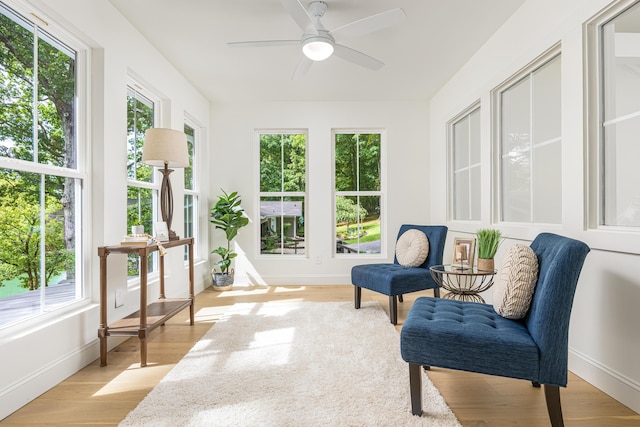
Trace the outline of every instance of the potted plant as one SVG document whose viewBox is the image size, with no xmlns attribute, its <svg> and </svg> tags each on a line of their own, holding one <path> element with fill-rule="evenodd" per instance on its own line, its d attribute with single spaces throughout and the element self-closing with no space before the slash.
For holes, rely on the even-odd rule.
<svg viewBox="0 0 640 427">
<path fill-rule="evenodd" d="M 501 241 L 502 236 L 500 230 L 486 228 L 488 229 L 479 229 L 476 233 L 478 261 L 477 266 L 478 270 L 489 271 L 493 271 L 495 267 L 494 258 Z"/>
<path fill-rule="evenodd" d="M 238 255 L 232 251 L 232 240 L 237 236 L 239 229 L 247 225 L 249 221 L 245 214 L 241 204 L 241 199 L 237 192 L 227 193 L 222 189 L 222 194 L 218 196 L 218 200 L 211 210 L 211 217 L 210 221 L 216 228 L 225 232 L 226 240 L 226 246 L 221 246 L 211 251 L 222 258 L 216 262 L 219 272 L 215 266 L 212 270 L 212 277 L 214 290 L 226 290 L 231 289 L 233 282 L 234 269 L 230 268 L 232 259 Z"/>
</svg>

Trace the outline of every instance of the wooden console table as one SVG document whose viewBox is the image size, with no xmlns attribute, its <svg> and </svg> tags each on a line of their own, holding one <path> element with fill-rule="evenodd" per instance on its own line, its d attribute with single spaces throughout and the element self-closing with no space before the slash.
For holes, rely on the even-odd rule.
<svg viewBox="0 0 640 427">
<path fill-rule="evenodd" d="M 140 352 L 141 368 L 147 365 L 147 338 L 149 333 L 185 308 L 190 307 L 190 325 L 194 325 L 194 283 L 193 238 L 185 238 L 161 243 L 167 249 L 188 245 L 189 265 L 189 298 L 169 299 L 165 298 L 164 275 L 164 256 L 159 256 L 160 295 L 158 300 L 148 303 L 147 298 L 148 255 L 159 250 L 158 245 L 149 245 L 145 247 L 119 246 L 103 246 L 98 248 L 98 254 L 100 258 L 100 323 L 98 331 L 98 336 L 100 340 L 100 366 L 107 366 L 107 336 L 138 336 L 140 341 Z M 107 321 L 107 257 L 111 254 L 137 254 L 140 260 L 139 264 L 140 284 L 140 309 L 128 316 L 109 325 Z"/>
</svg>

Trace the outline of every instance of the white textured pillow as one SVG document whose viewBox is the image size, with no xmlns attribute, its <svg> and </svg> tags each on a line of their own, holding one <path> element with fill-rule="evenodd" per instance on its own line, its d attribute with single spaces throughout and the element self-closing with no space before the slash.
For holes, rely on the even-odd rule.
<svg viewBox="0 0 640 427">
<path fill-rule="evenodd" d="M 501 267 L 498 271 L 496 279 L 493 288 L 493 300 L 494 310 L 503 317 L 510 319 L 522 319 L 528 312 L 537 281 L 538 273 L 538 263 L 537 256 L 529 246 L 520 244 L 516 244 L 506 251 L 504 260 Z"/>
<path fill-rule="evenodd" d="M 396 257 L 400 265 L 411 267 L 419 267 L 426 259 L 429 252 L 429 243 L 428 239 L 424 233 L 417 229 L 411 229 L 404 232 L 397 241 L 396 246 Z"/>
</svg>

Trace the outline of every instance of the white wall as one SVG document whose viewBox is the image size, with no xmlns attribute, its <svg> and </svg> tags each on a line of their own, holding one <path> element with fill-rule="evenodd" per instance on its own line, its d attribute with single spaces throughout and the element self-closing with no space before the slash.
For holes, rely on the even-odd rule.
<svg viewBox="0 0 640 427">
<path fill-rule="evenodd" d="M 468 234 L 491 223 L 492 198 L 491 163 L 491 106 L 490 91 L 555 44 L 561 43 L 562 67 L 562 164 L 563 222 L 557 227 L 519 226 L 498 225 L 510 238 L 502 246 L 496 262 L 507 247 L 518 241 L 526 243 L 542 231 L 554 232 L 583 240 L 593 248 L 583 268 L 574 303 L 570 331 L 570 370 L 636 411 L 640 412 L 640 343 L 638 332 L 640 321 L 640 277 L 637 273 L 639 236 L 629 233 L 616 233 L 588 230 L 586 219 L 587 190 L 585 177 L 587 145 L 584 114 L 583 43 L 583 23 L 609 4 L 611 0 L 568 0 L 560 2 L 552 0 L 528 0 L 447 84 L 430 102 L 430 140 L 431 200 L 446 200 L 446 122 L 477 100 L 481 99 L 482 143 L 482 221 L 478 223 L 450 222 L 450 237 Z M 447 222 L 445 203 L 431 203 L 432 222 Z M 635 250 L 629 251 L 625 245 L 635 245 Z M 485 297 L 490 301 L 489 291 Z"/>
<path fill-rule="evenodd" d="M 92 48 L 90 130 L 81 140 L 88 143 L 90 159 L 87 164 L 89 209 L 85 214 L 86 257 L 91 260 L 86 277 L 90 282 L 90 300 L 64 315 L 49 316 L 19 328 L 7 328 L 0 333 L 0 352 L 2 359 L 0 366 L 0 420 L 98 357 L 97 331 L 99 322 L 98 306 L 99 288 L 97 246 L 117 244 L 126 232 L 126 88 L 128 72 L 140 77 L 159 94 L 169 108 L 164 110 L 161 126 L 182 130 L 186 112 L 207 130 L 209 126 L 209 103 L 138 33 L 121 16 L 107 0 L 47 0 L 43 1 L 20 2 L 20 6 L 52 23 L 59 23 Z M 115 286 L 127 289 L 126 257 L 112 254 L 109 258 L 109 321 L 123 317 L 137 309 L 139 298 L 138 289 L 130 288 L 123 308 L 114 309 Z M 165 263 L 167 274 L 167 296 L 188 296 L 188 270 L 183 263 L 183 250 L 169 250 Z M 196 268 L 196 293 L 203 289 L 208 270 L 206 232 L 202 244 L 205 259 Z M 171 176 L 175 200 L 182 201 L 183 174 L 179 170 Z M 174 215 L 174 229 L 181 235 L 183 218 L 180 202 L 176 202 L 177 209 Z M 203 218 L 206 218 L 208 179 L 205 179 Z M 149 296 L 157 295 L 157 276 L 149 289 Z M 113 338 L 109 340 L 110 348 L 118 342 Z M 206 157 L 207 135 L 205 131 L 204 149 Z"/>
<path fill-rule="evenodd" d="M 242 197 L 243 205 L 253 222 L 240 231 L 237 241 L 241 254 L 235 263 L 237 280 L 253 283 L 284 284 L 350 284 L 351 266 L 365 262 L 380 262 L 392 259 L 397 231 L 402 223 L 429 224 L 429 174 L 426 166 L 429 156 L 428 143 L 428 110 L 425 103 L 415 102 L 301 102 L 295 103 L 274 102 L 214 105 L 211 118 L 212 128 L 211 170 L 212 176 L 212 203 L 221 187 L 226 191 L 238 191 Z M 383 149 L 387 164 L 386 187 L 387 253 L 376 257 L 363 258 L 359 256 L 335 257 L 335 236 L 332 209 L 332 150 L 331 131 L 336 128 L 374 128 L 386 131 L 386 145 Z M 254 129 L 297 129 L 308 130 L 308 173 L 307 192 L 308 214 L 306 218 L 307 256 L 297 258 L 268 255 L 258 255 L 259 223 L 257 208 L 257 145 L 254 139 Z M 222 234 L 211 227 L 216 246 L 220 241 Z"/>
</svg>

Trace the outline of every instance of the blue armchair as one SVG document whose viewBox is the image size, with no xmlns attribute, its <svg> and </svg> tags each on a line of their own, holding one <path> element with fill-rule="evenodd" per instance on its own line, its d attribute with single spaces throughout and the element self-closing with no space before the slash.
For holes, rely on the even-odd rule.
<svg viewBox="0 0 640 427">
<path fill-rule="evenodd" d="M 550 421 L 553 426 L 563 426 L 559 387 L 566 387 L 568 371 L 568 334 L 570 315 L 579 275 L 590 248 L 582 242 L 550 233 L 542 233 L 529 245 L 538 258 L 539 274 L 530 307 L 524 319 L 514 320 L 503 318 L 495 312 L 492 305 L 479 303 L 421 297 L 416 300 L 409 313 L 401 331 L 401 355 L 409 365 L 412 414 L 422 415 L 421 376 L 420 366 L 427 368 L 432 366 L 528 380 L 537 386 L 543 383 Z"/>
<path fill-rule="evenodd" d="M 351 271 L 351 279 L 354 286 L 354 301 L 356 310 L 361 307 L 361 289 L 365 288 L 389 296 L 389 309 L 390 323 L 397 325 L 397 303 L 398 299 L 402 302 L 402 295 L 408 293 L 430 289 L 434 289 L 434 295 L 439 298 L 439 286 L 431 276 L 429 268 L 434 265 L 442 264 L 444 246 L 448 229 L 446 226 L 431 226 L 409 225 L 401 225 L 396 241 L 406 231 L 412 229 L 418 229 L 426 235 L 429 242 L 429 252 L 425 261 L 419 267 L 407 267 L 399 264 L 397 259 L 394 255 L 394 263 L 388 263 L 370 264 L 354 266 Z"/>
</svg>

